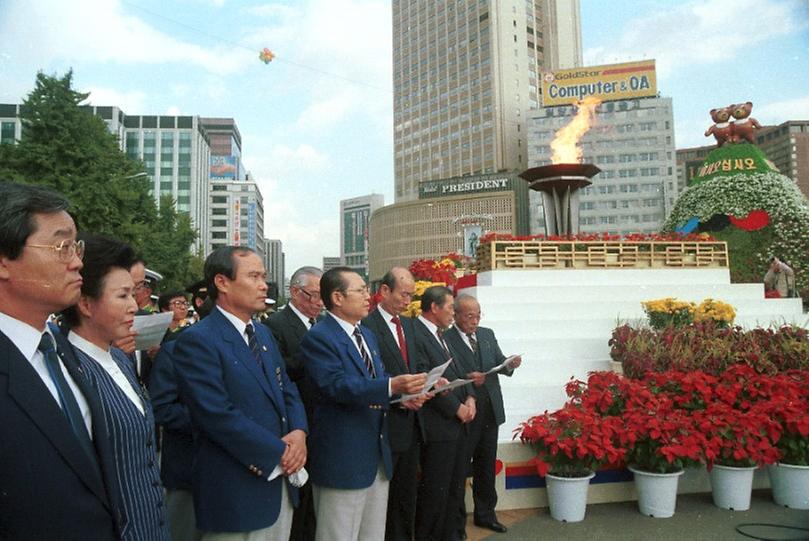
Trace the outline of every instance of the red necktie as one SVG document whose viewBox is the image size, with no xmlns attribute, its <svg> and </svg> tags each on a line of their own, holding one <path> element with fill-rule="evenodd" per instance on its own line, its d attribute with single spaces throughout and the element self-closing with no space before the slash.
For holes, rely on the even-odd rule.
<svg viewBox="0 0 809 541">
<path fill-rule="evenodd" d="M 406 341 L 404 336 L 403 329 L 399 316 L 393 316 L 391 320 L 396 327 L 397 336 L 401 354 L 404 360 L 405 364 L 409 368 L 409 361 Z"/>
</svg>

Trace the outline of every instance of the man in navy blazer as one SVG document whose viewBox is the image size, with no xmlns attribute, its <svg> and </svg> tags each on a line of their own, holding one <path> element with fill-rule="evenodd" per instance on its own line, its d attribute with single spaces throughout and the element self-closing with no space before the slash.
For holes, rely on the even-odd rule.
<svg viewBox="0 0 809 541">
<path fill-rule="evenodd" d="M 387 437 L 386 413 L 392 395 L 418 393 L 426 381 L 426 374 L 406 374 L 390 377 L 386 374 L 380 358 L 378 345 L 373 333 L 362 328 L 360 321 L 368 314 L 370 299 L 368 287 L 357 273 L 346 267 L 336 267 L 323 274 L 320 283 L 321 297 L 329 314 L 305 335 L 300 347 L 305 369 L 314 393 L 309 465 L 314 494 L 317 524 L 316 540 L 333 541 L 368 539 L 383 540 L 384 536 L 389 481 L 392 475 L 391 453 Z"/>
<path fill-rule="evenodd" d="M 106 481 L 112 458 L 110 453 L 98 395 L 78 368 L 70 348 L 46 322 L 50 315 L 76 303 L 80 297 L 83 245 L 76 242 L 76 227 L 67 211 L 68 203 L 61 195 L 40 187 L 0 182 L 0 354 L 0 539 L 73 540 L 117 540 L 117 507 L 109 496 L 117 493 Z"/>
<path fill-rule="evenodd" d="M 192 475 L 194 502 L 198 528 L 204 532 L 204 539 L 231 540 L 252 538 L 285 539 L 289 536 L 293 506 L 297 498 L 297 489 L 289 483 L 288 476 L 300 471 L 306 460 L 306 417 L 297 389 L 287 376 L 282 358 L 268 329 L 251 318 L 263 309 L 267 290 L 265 269 L 261 258 L 249 247 L 226 246 L 216 250 L 206 258 L 204 272 L 209 294 L 216 306 L 206 318 L 179 335 L 173 356 L 182 398 L 188 406 L 196 433 L 197 446 Z"/>
</svg>

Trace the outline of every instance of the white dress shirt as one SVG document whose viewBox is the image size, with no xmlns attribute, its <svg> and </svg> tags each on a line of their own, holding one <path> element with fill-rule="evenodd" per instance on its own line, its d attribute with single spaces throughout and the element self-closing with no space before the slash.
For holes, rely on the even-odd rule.
<svg viewBox="0 0 809 541">
<path fill-rule="evenodd" d="M 295 306 L 291 301 L 289 305 L 292 310 L 298 317 L 303 323 L 307 330 L 311 329 L 312 325 L 310 325 L 309 320 L 310 318 L 306 316 L 299 310 Z M 315 317 L 310 319 L 316 319 Z"/>
<path fill-rule="evenodd" d="M 217 305 L 216 308 L 224 315 L 226 319 L 232 323 L 243 339 L 249 348 L 249 338 L 246 333 L 246 329 L 247 323 L 241 320 L 241 319 Z"/>
<path fill-rule="evenodd" d="M 51 377 L 46 366 L 44 356 L 38 349 L 43 333 L 47 332 L 53 338 L 52 334 L 46 325 L 44 329 L 38 330 L 23 322 L 4 313 L 0 312 L 0 329 L 18 349 L 22 355 L 26 358 L 45 385 L 57 404 L 61 408 L 56 386 Z M 85 397 L 62 363 L 60 361 L 59 366 L 77 402 L 88 433 L 92 437 L 92 417 Z M 54 348 L 56 343 L 54 339 Z"/>
<path fill-rule="evenodd" d="M 382 317 L 393 336 L 395 341 L 399 346 L 400 350 L 402 349 L 402 345 L 399 340 L 397 329 L 395 324 L 391 321 L 394 316 L 390 314 L 385 310 L 383 309 L 381 305 L 377 305 L 377 309 Z M 404 334 L 404 331 L 401 332 Z"/>
<path fill-rule="evenodd" d="M 112 357 L 110 352 L 101 348 L 82 337 L 75 332 L 69 332 L 68 339 L 72 345 L 84 353 L 97 362 L 112 379 L 118 387 L 139 411 L 143 415 L 144 413 L 144 406 L 140 397 L 117 363 Z"/>
<path fill-rule="evenodd" d="M 330 312 L 327 313 L 334 318 L 340 326 L 346 333 L 348 335 L 351 342 L 356 348 L 362 358 L 362 352 L 354 336 L 355 329 L 358 328 L 359 324 L 353 325 L 349 322 L 342 319 Z M 362 342 L 365 351 L 369 358 L 373 359 L 366 342 L 364 336 Z M 391 381 L 388 377 L 388 396 L 392 396 L 391 389 Z M 377 377 L 386 377 L 382 374 L 377 374 Z"/>
</svg>

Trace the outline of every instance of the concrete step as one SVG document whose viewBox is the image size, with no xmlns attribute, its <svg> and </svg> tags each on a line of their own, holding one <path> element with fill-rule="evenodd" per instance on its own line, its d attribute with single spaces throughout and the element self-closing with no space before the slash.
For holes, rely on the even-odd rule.
<svg viewBox="0 0 809 541">
<path fill-rule="evenodd" d="M 694 284 L 730 284 L 730 277 L 728 268 L 701 268 L 687 269 L 649 268 L 645 269 L 565 269 L 485 271 L 477 274 L 477 286 L 487 285 L 501 287 L 518 286 L 522 287 L 555 285 L 566 286 L 609 284 L 614 286 L 625 285 L 644 285 L 661 284 L 670 285 L 679 284 L 688 286 Z"/>
</svg>

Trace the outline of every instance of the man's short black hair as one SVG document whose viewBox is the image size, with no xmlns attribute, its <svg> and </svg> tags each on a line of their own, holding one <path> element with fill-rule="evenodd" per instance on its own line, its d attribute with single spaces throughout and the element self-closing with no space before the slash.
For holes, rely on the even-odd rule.
<svg viewBox="0 0 809 541">
<path fill-rule="evenodd" d="M 4 256 L 14 260 L 19 257 L 28 238 L 36 232 L 37 225 L 34 216 L 36 214 L 51 214 L 67 210 L 69 206 L 68 200 L 60 194 L 47 187 L 7 182 L 0 182 L 0 256 Z"/>
<path fill-rule="evenodd" d="M 448 288 L 444 286 L 433 286 L 426 289 L 421 298 L 421 309 L 423 313 L 429 312 L 434 304 L 439 307 L 443 307 L 447 302 L 451 302 L 452 295 L 452 291 Z M 447 297 L 449 294 L 449 300 Z"/>
<path fill-rule="evenodd" d="M 343 266 L 339 266 L 328 270 L 322 276 L 320 280 L 320 294 L 324 305 L 327 310 L 331 310 L 333 305 L 331 296 L 334 291 L 339 291 L 345 294 L 348 286 L 345 276 L 346 273 L 356 273 L 353 269 Z"/>
<path fill-rule="evenodd" d="M 236 257 L 244 256 L 256 252 L 252 248 L 245 246 L 231 246 L 219 247 L 211 253 L 206 259 L 204 266 L 204 279 L 206 283 L 209 297 L 215 301 L 218 295 L 218 291 L 215 284 L 215 278 L 219 273 L 234 281 L 236 274 Z"/>
</svg>

